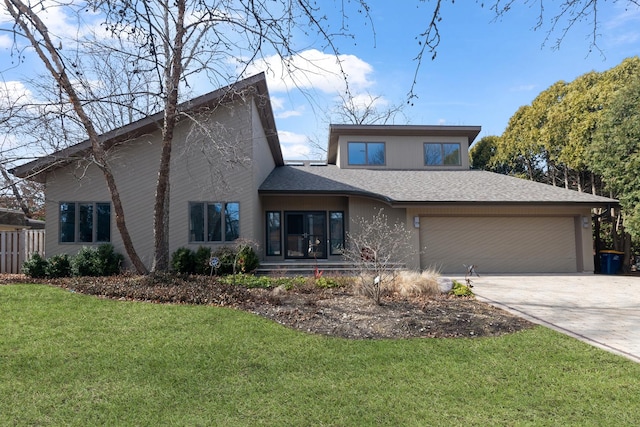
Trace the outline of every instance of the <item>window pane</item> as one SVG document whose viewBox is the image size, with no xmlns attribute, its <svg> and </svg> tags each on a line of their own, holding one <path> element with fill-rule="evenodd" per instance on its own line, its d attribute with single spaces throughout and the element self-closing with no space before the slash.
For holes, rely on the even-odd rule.
<svg viewBox="0 0 640 427">
<path fill-rule="evenodd" d="M 75 203 L 68 203 L 64 202 L 60 203 L 59 216 L 59 236 L 60 242 L 75 242 Z"/>
<path fill-rule="evenodd" d="M 344 245 L 344 219 L 343 212 L 330 212 L 330 255 L 338 255 L 342 254 L 343 249 Z"/>
<path fill-rule="evenodd" d="M 208 241 L 222 241 L 222 203 L 209 203 L 207 210 L 207 223 Z"/>
<path fill-rule="evenodd" d="M 443 144 L 444 160 L 445 165 L 461 165 L 460 156 L 460 144 Z"/>
<path fill-rule="evenodd" d="M 204 241 L 204 203 L 191 203 L 190 206 L 190 241 L 200 242 Z"/>
<path fill-rule="evenodd" d="M 366 165 L 366 144 L 358 142 L 348 142 L 348 163 L 351 165 Z"/>
<path fill-rule="evenodd" d="M 442 152 L 442 148 L 441 144 L 427 143 L 424 144 L 425 150 L 425 165 L 442 165 L 443 163 Z"/>
<path fill-rule="evenodd" d="M 110 203 L 96 203 L 97 222 L 96 241 L 99 242 L 110 242 Z"/>
<path fill-rule="evenodd" d="M 367 160 L 369 165 L 385 165 L 385 143 L 367 143 Z"/>
<path fill-rule="evenodd" d="M 78 233 L 79 231 L 78 242 L 93 242 L 93 214 L 94 208 L 93 204 L 79 204 Z"/>
<path fill-rule="evenodd" d="M 280 212 L 267 212 L 267 255 L 281 255 L 281 217 Z"/>
<path fill-rule="evenodd" d="M 225 241 L 233 241 L 239 237 L 239 203 L 233 202 L 235 203 L 227 203 L 225 207 Z"/>
</svg>

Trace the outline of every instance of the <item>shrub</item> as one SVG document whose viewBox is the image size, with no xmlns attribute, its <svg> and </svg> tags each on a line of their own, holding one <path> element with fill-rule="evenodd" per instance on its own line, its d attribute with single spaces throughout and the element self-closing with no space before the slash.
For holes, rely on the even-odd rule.
<svg viewBox="0 0 640 427">
<path fill-rule="evenodd" d="M 195 253 L 191 249 L 183 247 L 179 247 L 172 255 L 171 264 L 173 270 L 178 273 L 183 274 L 193 274 L 195 271 Z"/>
<path fill-rule="evenodd" d="M 259 265 L 259 259 L 252 246 L 248 244 L 242 244 L 234 247 L 229 247 L 227 246 L 218 248 L 212 255 L 213 257 L 217 257 L 219 261 L 219 266 L 217 270 L 218 274 L 223 275 L 238 273 L 249 273 L 255 270 Z"/>
<path fill-rule="evenodd" d="M 43 258 L 40 254 L 34 253 L 29 260 L 24 262 L 22 268 L 22 272 L 29 277 L 34 278 L 42 278 L 46 277 L 47 264 L 47 260 Z"/>
<path fill-rule="evenodd" d="M 109 276 L 119 274 L 124 259 L 124 255 L 115 252 L 113 245 L 109 244 L 103 244 L 97 247 L 97 262 L 99 274 L 101 276 Z"/>
<path fill-rule="evenodd" d="M 72 272 L 73 276 L 107 276 L 117 274 L 120 270 L 121 264 L 124 258 L 122 255 L 115 252 L 112 244 L 103 244 L 96 248 L 83 247 L 73 258 L 71 262 Z"/>
<path fill-rule="evenodd" d="M 211 258 L 211 249 L 208 247 L 200 246 L 197 250 L 194 255 L 194 272 L 197 274 L 210 274 L 211 268 L 209 262 Z"/>
<path fill-rule="evenodd" d="M 253 271 L 259 267 L 259 259 L 252 246 L 246 245 L 241 245 L 237 251 L 236 256 L 236 272 L 248 273 Z"/>
<path fill-rule="evenodd" d="M 456 296 L 472 296 L 474 295 L 470 288 L 467 286 L 459 282 L 454 280 L 453 283 L 453 287 L 450 293 Z"/>
<path fill-rule="evenodd" d="M 67 254 L 60 254 L 52 257 L 47 260 L 46 273 L 47 277 L 54 278 L 68 277 L 71 276 L 72 269 L 71 268 L 71 260 Z"/>
<path fill-rule="evenodd" d="M 219 265 L 218 263 L 217 273 L 221 275 L 227 275 L 233 273 L 233 266 L 235 258 L 235 251 L 230 247 L 225 246 L 217 249 L 213 252 L 212 257 L 216 257 L 218 259 Z"/>
</svg>

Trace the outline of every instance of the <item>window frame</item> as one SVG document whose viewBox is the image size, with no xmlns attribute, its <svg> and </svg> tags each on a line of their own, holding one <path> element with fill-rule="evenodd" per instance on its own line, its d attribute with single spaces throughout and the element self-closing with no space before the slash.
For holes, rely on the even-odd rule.
<svg viewBox="0 0 640 427">
<path fill-rule="evenodd" d="M 447 167 L 454 166 L 462 166 L 462 144 L 457 142 L 423 142 L 423 157 L 424 165 L 428 167 L 434 167 L 443 166 Z M 439 146 L 439 155 L 440 163 L 434 163 L 428 162 L 427 154 L 428 150 L 427 146 Z M 457 163 L 447 163 L 447 157 L 457 150 Z M 448 153 L 446 149 L 447 146 L 456 146 L 457 148 L 453 150 L 453 152 Z"/>
<path fill-rule="evenodd" d="M 111 242 L 111 202 L 67 201 L 61 201 L 58 205 L 58 244 L 72 244 L 97 245 Z M 63 212 L 71 216 L 70 220 L 63 221 Z M 63 239 L 63 234 L 71 232 L 71 239 Z M 73 210 L 62 211 L 63 206 L 73 207 Z M 90 219 L 90 224 L 85 222 L 88 216 Z M 87 237 L 90 233 L 90 237 L 81 238 L 83 235 Z M 72 227 L 70 227 L 72 221 Z"/>
<path fill-rule="evenodd" d="M 206 244 L 226 243 L 236 241 L 240 236 L 240 203 L 236 201 L 190 201 L 188 204 L 188 243 Z M 200 213 L 197 219 L 200 224 L 194 224 L 194 207 L 200 207 Z M 194 225 L 200 226 L 197 229 Z M 229 209 L 235 207 L 233 211 Z M 197 238 L 201 236 L 202 240 Z"/>
<path fill-rule="evenodd" d="M 282 232 L 282 215 L 281 211 L 266 211 L 265 220 L 266 228 L 265 226 L 266 236 L 266 256 L 282 256 L 282 245 L 283 241 Z M 271 217 L 277 217 L 277 225 L 271 226 L 272 222 Z M 272 235 L 277 236 L 277 240 L 272 239 Z"/>
<path fill-rule="evenodd" d="M 386 166 L 386 142 L 382 141 L 347 141 L 347 160 L 349 166 L 380 166 L 378 167 Z M 369 145 L 382 145 L 382 151 L 383 159 L 382 163 L 372 163 L 370 160 Z M 361 163 L 356 163 L 352 161 L 351 146 L 357 144 L 364 144 L 364 161 Z"/>
<path fill-rule="evenodd" d="M 329 211 L 329 229 L 328 233 L 329 235 L 329 255 L 342 255 L 344 250 L 345 240 L 345 218 L 344 211 Z M 341 229 L 339 237 L 334 234 L 333 223 L 335 214 L 340 214 L 340 227 Z M 341 249 L 334 249 L 334 242 L 341 242 Z"/>
</svg>

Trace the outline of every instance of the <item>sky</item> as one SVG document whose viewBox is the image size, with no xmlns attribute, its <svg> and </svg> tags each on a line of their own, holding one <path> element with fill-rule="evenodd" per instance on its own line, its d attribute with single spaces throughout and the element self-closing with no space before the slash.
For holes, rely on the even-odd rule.
<svg viewBox="0 0 640 427">
<path fill-rule="evenodd" d="M 510 118 L 520 106 L 530 104 L 538 94 L 559 80 L 570 81 L 589 71 L 603 71 L 618 65 L 624 58 L 640 55 L 640 6 L 628 6 L 628 1 L 600 2 L 598 13 L 597 49 L 592 48 L 592 16 L 574 26 L 562 39 L 559 49 L 553 49 L 567 22 L 561 21 L 557 30 L 549 33 L 555 5 L 547 1 L 543 25 L 536 30 L 540 2 L 520 2 L 497 21 L 494 12 L 472 0 L 443 3 L 440 29 L 441 41 L 434 60 L 427 54 L 416 75 L 418 44 L 416 38 L 425 28 L 433 8 L 433 1 L 399 0 L 395 1 L 373 0 L 369 2 L 372 25 L 359 15 L 350 15 L 348 23 L 354 39 L 337 39 L 342 65 L 348 75 L 351 93 L 358 99 L 374 97 L 380 109 L 403 105 L 402 112 L 394 117 L 394 124 L 482 126 L 480 137 L 503 134 Z M 319 67 L 297 77 L 297 85 L 281 76 L 276 58 L 268 58 L 251 66 L 249 73 L 265 71 L 285 159 L 315 159 L 324 158 L 331 118 L 328 113 L 337 106 L 344 89 L 341 76 L 336 73 L 335 58 L 311 35 L 305 35 L 303 56 Z M 6 35 L 0 34 L 0 77 L 6 82 L 18 82 L 28 68 L 10 68 L 9 45 Z M 325 0 L 329 22 L 335 26 L 342 19 L 334 6 L 341 2 Z M 217 88 L 201 80 L 193 89 L 195 96 Z M 415 75 L 415 97 L 407 102 Z"/>
</svg>

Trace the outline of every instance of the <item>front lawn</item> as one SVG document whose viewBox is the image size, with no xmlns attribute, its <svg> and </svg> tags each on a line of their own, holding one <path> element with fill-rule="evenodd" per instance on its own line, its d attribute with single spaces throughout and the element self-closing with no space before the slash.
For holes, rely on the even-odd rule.
<svg viewBox="0 0 640 427">
<path fill-rule="evenodd" d="M 640 425 L 640 365 L 542 327 L 496 338 L 381 340 L 355 341 L 301 333 L 243 311 L 209 306 L 169 305 L 106 300 L 43 285 L 0 285 L 0 425 L 267 425 L 271 426 L 364 425 Z"/>
</svg>

